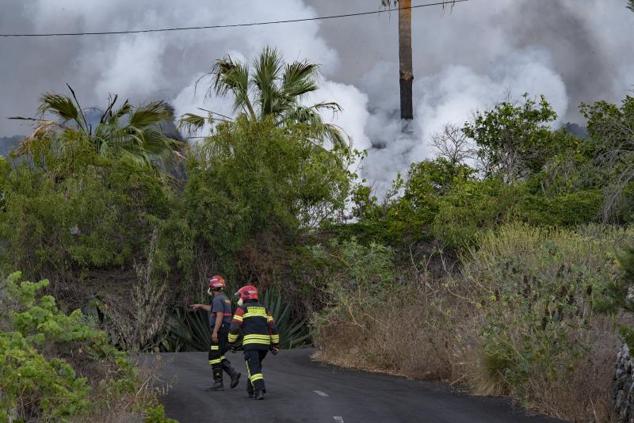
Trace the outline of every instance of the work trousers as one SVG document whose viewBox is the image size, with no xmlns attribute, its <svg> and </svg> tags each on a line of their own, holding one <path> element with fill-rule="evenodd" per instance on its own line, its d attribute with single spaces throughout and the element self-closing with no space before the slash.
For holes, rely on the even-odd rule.
<svg viewBox="0 0 634 423">
<path fill-rule="evenodd" d="M 208 355 L 209 363 L 212 368 L 213 377 L 215 382 L 222 382 L 223 378 L 223 370 L 230 375 L 234 372 L 229 361 L 225 358 L 225 354 L 229 349 L 228 337 L 229 329 L 229 324 L 223 323 L 218 334 L 218 342 L 211 341 L 210 349 Z"/>
<path fill-rule="evenodd" d="M 266 392 L 265 387 L 264 378 L 262 372 L 262 362 L 267 354 L 268 350 L 245 350 L 244 355 L 248 374 L 247 389 L 250 396 L 256 391 L 261 391 Z"/>
</svg>

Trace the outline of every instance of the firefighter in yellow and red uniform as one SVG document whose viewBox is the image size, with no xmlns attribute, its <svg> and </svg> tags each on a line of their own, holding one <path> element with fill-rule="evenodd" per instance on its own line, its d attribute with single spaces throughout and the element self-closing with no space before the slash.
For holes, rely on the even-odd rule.
<svg viewBox="0 0 634 423">
<path fill-rule="evenodd" d="M 230 344 L 234 345 L 242 334 L 242 345 L 248 374 L 247 389 L 250 398 L 262 400 L 266 391 L 262 369 L 262 362 L 269 350 L 275 355 L 279 350 L 280 337 L 273 318 L 264 305 L 259 302 L 257 288 L 251 285 L 246 285 L 235 294 L 239 296 L 238 306 L 231 323 L 228 340 Z"/>
</svg>

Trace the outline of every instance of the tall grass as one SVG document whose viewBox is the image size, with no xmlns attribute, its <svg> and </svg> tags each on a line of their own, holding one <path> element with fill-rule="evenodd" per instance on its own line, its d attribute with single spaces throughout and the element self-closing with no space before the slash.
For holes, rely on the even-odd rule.
<svg viewBox="0 0 634 423">
<path fill-rule="evenodd" d="M 423 378 L 444 380 L 466 387 L 473 393 L 509 395 L 532 410 L 575 421 L 608 421 L 610 417 L 610 389 L 613 365 L 618 343 L 616 327 L 617 317 L 599 313 L 610 284 L 620 276 L 616 258 L 619 250 L 634 235 L 634 231 L 597 226 L 585 227 L 575 231 L 536 229 L 522 225 L 510 225 L 485 235 L 480 239 L 479 247 L 464 255 L 460 272 L 441 279 L 434 279 L 414 268 L 402 271 L 400 275 L 407 282 L 386 284 L 379 304 L 361 291 L 350 290 L 343 287 L 328 312 L 315 319 L 317 340 L 322 359 L 342 365 L 385 371 Z"/>
</svg>

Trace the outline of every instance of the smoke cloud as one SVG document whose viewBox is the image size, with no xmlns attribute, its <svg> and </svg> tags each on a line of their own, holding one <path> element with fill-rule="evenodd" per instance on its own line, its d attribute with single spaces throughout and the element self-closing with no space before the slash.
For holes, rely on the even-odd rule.
<svg viewBox="0 0 634 423">
<path fill-rule="evenodd" d="M 171 101 L 178 113 L 197 112 L 200 107 L 230 115 L 231 99 L 205 96 L 204 84 L 195 90 L 195 81 L 208 70 L 215 59 L 230 53 L 233 57 L 252 58 L 266 45 L 277 47 L 287 60 L 306 59 L 321 64 L 323 79 L 320 90 L 306 101 L 334 100 L 340 103 L 344 112 L 324 118 L 342 127 L 350 136 L 356 148 L 369 150 L 361 170 L 379 194 L 385 191 L 397 172 L 405 172 L 410 163 L 435 156 L 429 140 L 448 123 L 461 125 L 479 111 L 506 99 L 516 100 L 523 94 L 546 96 L 560 116 L 560 122 L 579 121 L 577 104 L 602 99 L 617 102 L 634 87 L 634 15 L 626 11 L 624 0 L 474 0 L 448 8 L 426 8 L 413 11 L 415 120 L 408 134 L 403 134 L 399 114 L 397 13 L 338 20 L 234 29 L 101 37 L 0 40 L 0 117 L 33 114 L 39 95 L 48 90 L 63 91 L 65 81 L 73 86 L 86 106 L 102 105 L 111 92 L 138 102 L 161 98 Z M 379 0 L 280 0 L 273 2 L 238 0 L 183 0 L 176 3 L 170 0 L 57 0 L 27 0 L 6 5 L 0 17 L 0 32 L 35 32 L 115 30 L 176 26 L 206 25 L 315 16 L 353 11 L 379 9 Z M 0 136 L 29 132 L 27 127 L 3 119 L 0 124 Z"/>
</svg>

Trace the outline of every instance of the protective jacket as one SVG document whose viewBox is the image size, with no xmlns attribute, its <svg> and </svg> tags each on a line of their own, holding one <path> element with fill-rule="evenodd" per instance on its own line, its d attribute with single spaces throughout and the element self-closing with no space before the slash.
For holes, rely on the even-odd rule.
<svg viewBox="0 0 634 423">
<path fill-rule="evenodd" d="M 228 340 L 230 344 L 235 344 L 238 340 L 239 335 L 242 335 L 242 344 L 245 351 L 254 350 L 269 350 L 270 346 L 278 347 L 280 340 L 278 331 L 273 318 L 266 308 L 257 301 L 249 301 L 237 308 L 233 317 L 230 328 Z"/>
</svg>

